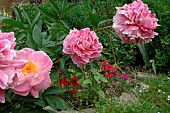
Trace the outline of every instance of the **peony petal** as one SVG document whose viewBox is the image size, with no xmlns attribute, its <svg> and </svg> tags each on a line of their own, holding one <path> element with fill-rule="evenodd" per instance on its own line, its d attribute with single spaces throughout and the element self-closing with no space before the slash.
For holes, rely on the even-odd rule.
<svg viewBox="0 0 170 113">
<path fill-rule="evenodd" d="M 31 89 L 31 87 L 28 81 L 23 82 L 25 83 L 20 84 L 13 88 L 15 91 L 19 92 L 23 92 L 27 91 Z"/>
<path fill-rule="evenodd" d="M 5 103 L 5 90 L 4 90 L 0 88 L 0 103 Z"/>
<path fill-rule="evenodd" d="M 44 90 L 49 87 L 51 83 L 50 76 L 48 75 L 46 75 L 46 78 L 40 83 L 34 86 L 33 88 L 38 90 L 41 91 L 39 90 Z"/>
<path fill-rule="evenodd" d="M 39 96 L 39 91 L 32 88 L 30 91 L 30 92 L 34 98 L 38 98 Z"/>
</svg>

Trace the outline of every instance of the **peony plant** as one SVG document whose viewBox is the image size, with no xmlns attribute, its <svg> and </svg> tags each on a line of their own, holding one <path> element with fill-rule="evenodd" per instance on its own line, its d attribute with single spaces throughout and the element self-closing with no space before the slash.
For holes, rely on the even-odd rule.
<svg viewBox="0 0 170 113">
<path fill-rule="evenodd" d="M 14 48 L 16 44 L 13 32 L 6 33 L 2 33 L 0 30 L 0 78 L 0 103 L 5 103 L 5 90 L 10 89 L 12 89 L 14 93 L 15 93 L 22 96 L 27 96 L 30 92 L 34 98 L 38 98 L 39 96 L 39 91 L 45 90 L 49 87 L 51 83 L 50 76 L 49 74 L 53 64 L 50 58 L 45 52 L 41 51 L 36 51 L 32 49 L 28 48 L 24 48 L 21 50 L 14 50 Z"/>
<path fill-rule="evenodd" d="M 77 66 L 81 66 L 85 65 L 90 62 L 92 61 L 101 55 L 102 49 L 103 48 L 101 43 L 99 42 L 99 38 L 97 36 L 95 32 L 91 31 L 90 32 L 90 28 L 86 28 L 79 30 L 75 29 L 70 31 L 69 36 L 68 34 L 64 40 L 63 47 L 63 52 L 66 54 L 70 55 L 71 58 L 74 64 L 77 64 Z"/>
</svg>

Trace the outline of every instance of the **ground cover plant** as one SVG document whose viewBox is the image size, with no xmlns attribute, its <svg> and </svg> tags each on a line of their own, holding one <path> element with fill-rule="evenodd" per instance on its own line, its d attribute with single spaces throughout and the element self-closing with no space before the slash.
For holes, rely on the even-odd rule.
<svg viewBox="0 0 170 113">
<path fill-rule="evenodd" d="M 85 0 L 76 1 L 58 0 L 49 0 L 36 7 L 34 4 L 28 5 L 13 5 L 14 16 L 11 18 L 0 16 L 0 21 L 3 25 L 0 32 L 0 81 L 0 111 L 7 113 L 23 112 L 32 113 L 52 113 L 56 111 L 68 110 L 72 109 L 77 111 L 87 108 L 94 108 L 96 112 L 116 113 L 119 112 L 137 112 L 141 113 L 154 112 L 159 112 L 168 113 L 169 109 L 170 96 L 168 70 L 163 68 L 168 67 L 169 58 L 169 52 L 164 53 L 160 58 L 161 48 L 168 52 L 168 27 L 164 30 L 160 29 L 167 20 L 160 17 L 168 15 L 165 11 L 162 15 L 157 8 L 158 3 L 163 11 L 168 10 L 168 8 L 164 9 L 164 5 L 170 3 L 166 0 L 159 4 L 161 0 L 155 2 L 147 0 L 123 0 L 119 1 L 115 0 Z M 141 78 L 139 71 L 145 72 Z M 148 71 L 150 76 L 144 77 Z M 166 70 L 162 75 L 161 69 Z M 160 46 L 154 48 L 155 44 Z M 50 106 L 50 109 L 46 108 Z"/>
</svg>

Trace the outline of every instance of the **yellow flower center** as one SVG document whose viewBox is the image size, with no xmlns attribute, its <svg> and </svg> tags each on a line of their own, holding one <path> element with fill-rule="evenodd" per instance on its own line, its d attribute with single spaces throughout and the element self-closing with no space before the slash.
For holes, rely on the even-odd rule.
<svg viewBox="0 0 170 113">
<path fill-rule="evenodd" d="M 28 62 L 22 69 L 22 71 L 23 73 L 28 74 L 32 73 L 36 74 L 36 65 L 34 63 L 30 62 Z"/>
</svg>

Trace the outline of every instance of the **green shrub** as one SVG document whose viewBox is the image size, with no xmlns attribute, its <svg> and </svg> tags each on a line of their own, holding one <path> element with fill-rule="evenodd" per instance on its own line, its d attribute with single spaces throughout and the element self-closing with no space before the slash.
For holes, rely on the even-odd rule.
<svg viewBox="0 0 170 113">
<path fill-rule="evenodd" d="M 151 0 L 143 0 L 144 3 L 148 4 L 149 7 L 152 12 L 156 13 L 156 17 L 157 17 L 159 21 L 157 22 L 162 26 L 159 26 L 156 30 L 159 34 L 159 35 L 155 37 L 151 43 L 147 44 L 148 54 L 149 52 L 150 59 L 155 59 L 155 66 L 156 66 L 158 71 L 165 72 L 166 72 L 170 71 L 170 39 L 169 40 L 170 35 L 169 31 L 170 31 L 170 12 L 170 1 L 168 0 L 159 0 L 155 1 Z"/>
</svg>

